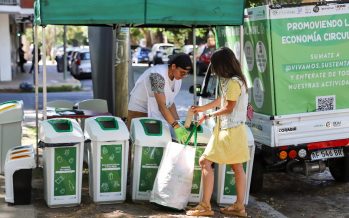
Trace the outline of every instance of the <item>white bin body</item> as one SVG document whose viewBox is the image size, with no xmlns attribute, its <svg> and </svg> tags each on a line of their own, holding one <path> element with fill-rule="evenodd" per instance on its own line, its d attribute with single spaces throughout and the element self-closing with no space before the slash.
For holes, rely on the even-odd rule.
<svg viewBox="0 0 349 218">
<path fill-rule="evenodd" d="M 72 206 L 79 205 L 81 201 L 82 170 L 83 158 L 83 143 L 79 143 L 73 146 L 59 147 L 45 147 L 43 152 L 44 170 L 44 197 L 46 202 L 49 207 L 53 207 Z"/>
<path fill-rule="evenodd" d="M 32 146 L 19 146 L 9 150 L 6 157 L 5 166 L 4 173 L 5 171 L 5 202 L 11 203 L 15 203 L 13 182 L 14 184 L 13 177 L 14 173 L 18 170 L 27 169 L 31 169 L 35 168 L 36 164 L 35 163 L 35 154 L 34 150 Z M 26 194 L 28 193 L 24 193 L 22 194 Z"/>
<path fill-rule="evenodd" d="M 167 125 L 165 122 L 159 120 L 162 124 L 162 129 L 160 135 L 151 135 L 147 134 L 142 125 L 141 120 L 156 120 L 151 118 L 136 118 L 132 120 L 131 127 L 131 138 L 133 142 L 133 170 L 132 193 L 132 201 L 143 200 L 149 200 L 150 196 L 150 192 L 152 191 L 154 182 L 162 157 L 165 146 L 171 141 L 171 135 Z"/>
<path fill-rule="evenodd" d="M 225 205 L 234 203 L 236 200 L 236 194 L 235 179 L 234 172 L 231 167 L 231 165 L 219 164 L 217 170 L 216 166 L 215 173 L 215 186 L 214 195 L 219 206 L 220 205 Z M 245 204 L 248 205 L 250 187 L 254 156 L 255 149 L 254 140 L 252 133 L 246 125 L 248 139 L 248 143 L 250 154 L 250 160 L 243 164 L 244 169 L 246 174 L 246 181 Z"/>
<path fill-rule="evenodd" d="M 207 127 L 207 126 L 203 125 L 202 126 L 198 128 L 197 139 L 198 146 L 197 147 L 195 157 L 195 162 L 193 180 L 190 198 L 189 199 L 189 204 L 194 204 L 199 203 L 202 197 L 203 188 L 202 185 L 202 181 L 201 168 L 199 164 L 199 159 L 203 153 L 209 141 L 212 134 L 211 130 Z M 190 141 L 192 144 L 194 141 L 194 135 L 193 135 Z"/>
<path fill-rule="evenodd" d="M 80 204 L 81 200 L 82 172 L 84 143 L 84 137 L 81 129 L 76 120 L 68 119 L 51 119 L 49 120 L 45 120 L 40 123 L 39 134 L 40 141 L 44 142 L 45 146 L 43 150 L 44 180 L 44 197 L 47 204 L 50 207 L 74 206 Z M 71 131 L 57 131 L 50 122 L 61 121 L 63 120 L 70 123 L 71 123 Z"/>
<path fill-rule="evenodd" d="M 10 149 L 16 146 L 21 145 L 22 133 L 22 122 L 24 114 L 23 109 L 23 101 L 10 101 L 6 102 L 0 103 L 0 174 L 4 174 L 4 166 L 7 153 Z"/>
<path fill-rule="evenodd" d="M 120 118 L 108 116 L 94 117 L 85 120 L 85 137 L 91 139 L 91 143 L 88 144 L 89 174 L 89 193 L 95 203 L 104 203 L 123 202 L 126 198 L 127 178 L 129 143 L 129 133 L 127 128 L 123 121 Z M 116 121 L 118 127 L 115 129 L 102 129 L 98 122 L 99 119 L 103 119 L 108 120 L 112 119 Z"/>
</svg>

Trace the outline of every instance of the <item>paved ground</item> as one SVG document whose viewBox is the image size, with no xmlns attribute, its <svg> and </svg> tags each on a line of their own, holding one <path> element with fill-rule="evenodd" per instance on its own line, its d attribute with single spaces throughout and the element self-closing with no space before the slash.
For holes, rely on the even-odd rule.
<svg viewBox="0 0 349 218">
<path fill-rule="evenodd" d="M 81 85 L 80 81 L 77 80 L 72 77 L 69 71 L 66 75 L 65 79 L 63 73 L 58 73 L 56 70 L 56 66 L 54 63 L 48 62 L 47 65 L 47 86 L 56 86 L 67 85 L 76 86 L 80 87 Z M 18 73 L 14 76 L 12 81 L 4 82 L 0 82 L 0 92 L 8 92 L 19 91 L 19 85 L 24 82 L 27 83 L 34 85 L 34 73 L 30 74 L 28 72 L 30 68 L 31 64 L 31 62 L 27 62 L 24 66 L 26 73 Z M 39 65 L 39 86 L 42 86 L 42 69 L 43 71 L 42 65 Z"/>
</svg>

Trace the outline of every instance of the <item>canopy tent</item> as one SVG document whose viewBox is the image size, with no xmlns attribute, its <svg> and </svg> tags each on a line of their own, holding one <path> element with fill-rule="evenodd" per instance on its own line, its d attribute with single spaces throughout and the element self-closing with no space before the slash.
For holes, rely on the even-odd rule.
<svg viewBox="0 0 349 218">
<path fill-rule="evenodd" d="M 35 66 L 35 81 L 36 125 L 38 130 L 38 57 L 37 26 L 56 25 L 111 25 L 116 24 L 120 26 L 139 27 L 167 26 L 172 27 L 177 26 L 193 28 L 193 44 L 196 44 L 195 27 L 224 26 L 238 26 L 243 24 L 244 14 L 245 0 L 178 0 L 174 1 L 166 0 L 72 0 L 36 0 L 34 8 L 34 22 Z M 43 116 L 46 120 L 46 105 L 47 101 L 46 80 L 46 56 L 44 52 L 42 60 L 43 64 Z M 45 28 L 43 28 L 42 46 L 42 50 L 45 51 Z M 196 89 L 196 74 L 194 73 L 194 91 Z M 196 102 L 196 94 L 194 94 L 194 102 Z M 194 49 L 193 57 L 197 56 Z M 196 71 L 196 64 L 194 64 L 194 72 Z M 243 48 L 239 50 L 243 53 Z"/>
<path fill-rule="evenodd" d="M 243 13 L 245 4 L 245 0 L 177 0 L 175 1 L 163 0 L 87 0 L 36 0 L 35 5 L 35 23 L 42 26 L 51 24 L 56 25 L 96 25 L 117 24 L 127 26 L 136 26 L 140 25 L 145 26 L 171 25 L 198 26 L 212 26 L 223 25 L 227 26 L 236 25 L 241 25 L 243 22 Z"/>
</svg>

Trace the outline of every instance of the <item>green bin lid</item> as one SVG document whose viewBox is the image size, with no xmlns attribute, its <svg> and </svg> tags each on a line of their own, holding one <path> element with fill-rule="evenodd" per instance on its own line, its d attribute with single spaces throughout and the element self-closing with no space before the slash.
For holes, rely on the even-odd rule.
<svg viewBox="0 0 349 218">
<path fill-rule="evenodd" d="M 48 120 L 48 124 L 49 122 L 53 127 L 56 132 L 71 132 L 73 131 L 72 124 L 70 120 L 62 119 L 55 119 L 53 120 Z"/>
<path fill-rule="evenodd" d="M 97 117 L 99 118 L 95 118 L 95 120 L 103 130 L 118 130 L 119 128 L 119 126 L 117 120 L 113 117 Z"/>
<path fill-rule="evenodd" d="M 141 119 L 140 121 L 142 125 L 146 135 L 151 136 L 161 136 L 162 134 L 162 122 L 160 120 L 152 119 Z"/>
</svg>

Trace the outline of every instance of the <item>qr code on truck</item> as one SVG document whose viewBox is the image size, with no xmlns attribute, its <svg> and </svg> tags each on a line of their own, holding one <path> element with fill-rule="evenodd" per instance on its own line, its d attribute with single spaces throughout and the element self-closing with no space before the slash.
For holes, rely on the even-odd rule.
<svg viewBox="0 0 349 218">
<path fill-rule="evenodd" d="M 316 99 L 316 110 L 318 111 L 322 111 L 335 110 L 336 108 L 336 96 L 334 95 L 330 95 L 332 96 L 317 96 Z"/>
</svg>

